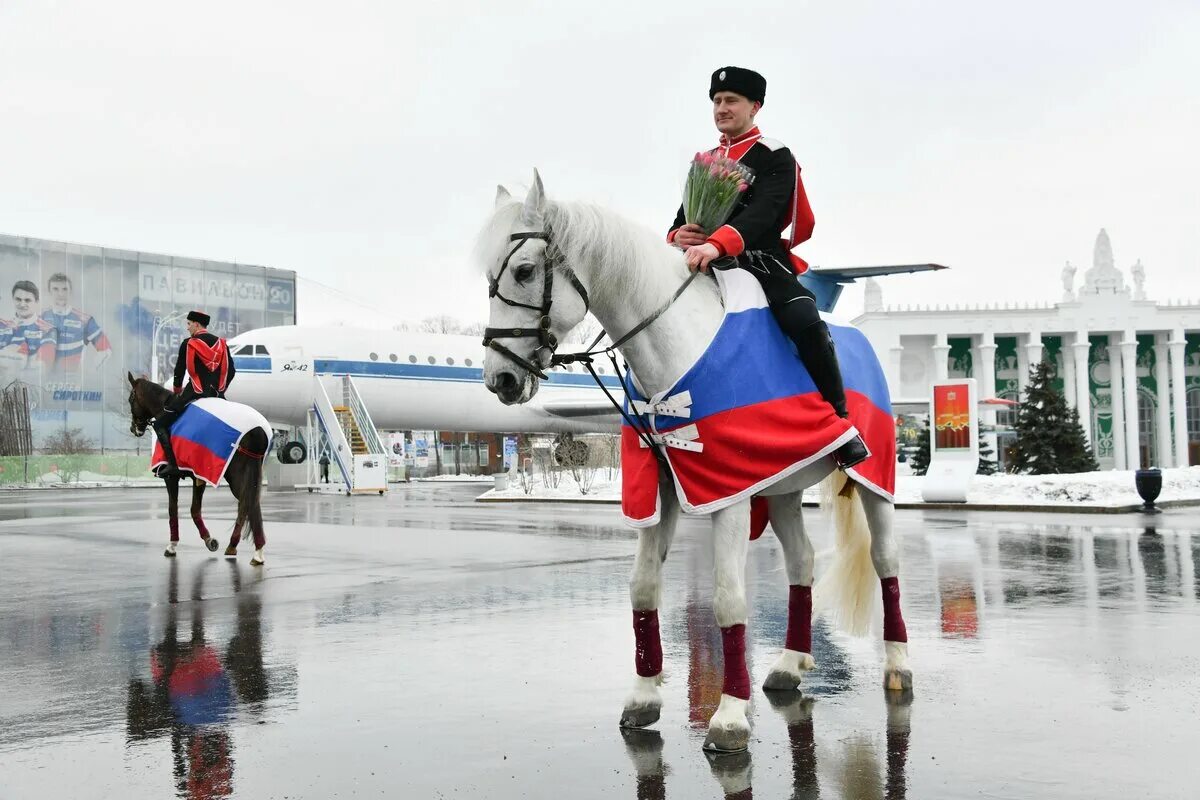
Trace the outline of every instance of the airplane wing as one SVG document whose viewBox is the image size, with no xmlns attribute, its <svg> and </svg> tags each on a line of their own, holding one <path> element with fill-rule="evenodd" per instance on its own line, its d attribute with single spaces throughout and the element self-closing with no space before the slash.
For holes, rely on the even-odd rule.
<svg viewBox="0 0 1200 800">
<path fill-rule="evenodd" d="M 603 416 L 619 417 L 619 411 L 603 397 L 598 399 L 574 399 L 552 400 L 545 402 L 541 407 L 544 412 L 552 416 L 568 418 Z"/>
<path fill-rule="evenodd" d="M 813 267 L 798 277 L 799 281 L 815 295 L 819 311 L 831 312 L 835 306 L 845 285 L 862 279 L 893 274 L 902 274 L 942 270 L 949 268 L 938 264 L 919 264 L 845 267 Z"/>
</svg>

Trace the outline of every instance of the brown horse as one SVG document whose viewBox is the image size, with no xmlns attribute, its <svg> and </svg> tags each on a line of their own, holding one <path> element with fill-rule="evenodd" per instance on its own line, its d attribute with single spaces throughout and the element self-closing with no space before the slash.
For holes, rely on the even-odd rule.
<svg viewBox="0 0 1200 800">
<path fill-rule="evenodd" d="M 229 544 L 224 553 L 226 557 L 235 557 L 243 528 L 248 520 L 253 534 L 255 553 L 249 564 L 260 567 L 264 562 L 265 539 L 260 504 L 263 460 L 269 447 L 269 440 L 261 430 L 255 429 L 247 434 L 229 463 L 224 478 L 238 503 L 238 513 Z M 134 378 L 131 373 L 126 373 L 130 384 L 131 434 L 143 437 L 152 419 L 162 413 L 166 403 L 173 395 L 170 391 L 144 378 Z M 180 474 L 164 477 L 169 498 L 170 543 L 163 555 L 174 558 L 179 537 L 178 500 Z M 202 500 L 206 485 L 203 480 L 193 477 L 191 516 L 205 544 L 210 551 L 218 550 L 219 542 L 209 534 L 201 515 Z"/>
</svg>

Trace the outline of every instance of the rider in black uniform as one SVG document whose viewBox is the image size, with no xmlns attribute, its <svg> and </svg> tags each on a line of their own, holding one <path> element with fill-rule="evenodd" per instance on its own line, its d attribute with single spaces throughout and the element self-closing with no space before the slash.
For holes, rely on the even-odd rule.
<svg viewBox="0 0 1200 800">
<path fill-rule="evenodd" d="M 211 316 L 199 311 L 191 311 L 187 316 L 187 328 L 190 336 L 181 342 L 174 371 L 173 389 L 175 396 L 167 401 L 164 412 L 155 418 L 153 425 L 167 463 L 160 473 L 164 475 L 180 473 L 170 439 L 170 428 L 191 402 L 202 397 L 223 397 L 235 374 L 234 364 L 225 341 L 206 330 Z M 186 373 L 190 382 L 184 387 L 183 380 Z"/>
<path fill-rule="evenodd" d="M 736 266 L 750 271 L 759 280 L 774 316 L 784 333 L 792 340 L 817 389 L 839 417 L 848 418 L 844 388 L 834 344 L 826 323 L 820 319 L 814 296 L 797 279 L 797 272 L 807 269 L 807 265 L 788 251 L 811 236 L 814 221 L 794 156 L 781 142 L 763 137 L 753 121 L 765 98 L 766 81 L 758 72 L 736 67 L 725 67 L 713 72 L 709 94 L 714 106 L 714 120 L 722 135 L 719 147 L 711 152 L 737 161 L 753 171 L 754 179 L 725 225 L 709 234 L 686 220 L 681 206 L 667 240 L 687 250 L 689 268 L 706 270 L 710 265 L 720 268 Z M 855 465 L 870 455 L 860 436 L 840 446 L 833 454 L 842 470 Z M 790 226 L 792 235 L 784 241 L 780 237 Z"/>
</svg>

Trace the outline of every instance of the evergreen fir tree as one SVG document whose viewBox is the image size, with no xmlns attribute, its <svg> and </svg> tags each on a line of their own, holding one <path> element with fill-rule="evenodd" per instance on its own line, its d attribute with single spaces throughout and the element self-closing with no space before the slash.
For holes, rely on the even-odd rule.
<svg viewBox="0 0 1200 800">
<path fill-rule="evenodd" d="M 1032 474 L 1052 474 L 1093 471 L 1099 468 L 1086 441 L 1076 411 L 1068 406 L 1063 395 L 1054 389 L 1052 382 L 1053 366 L 1044 361 L 1031 367 L 1028 385 L 1018 407 L 1017 419 L 1014 426 L 1017 436 L 1013 452 L 1013 471 Z"/>
<path fill-rule="evenodd" d="M 928 426 L 923 426 L 918 434 L 914 449 L 911 453 L 909 459 L 910 467 L 914 475 L 925 475 L 928 469 L 930 458 L 930 434 Z"/>
<path fill-rule="evenodd" d="M 986 439 L 981 436 L 979 443 L 979 460 L 976 474 L 983 475 L 991 475 L 998 473 L 998 462 L 992 457 L 994 454 Z"/>
</svg>

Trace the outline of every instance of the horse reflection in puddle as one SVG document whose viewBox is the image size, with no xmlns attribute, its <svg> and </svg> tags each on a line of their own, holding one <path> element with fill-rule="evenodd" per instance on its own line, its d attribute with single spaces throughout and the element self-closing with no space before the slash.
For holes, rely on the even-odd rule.
<svg viewBox="0 0 1200 800">
<path fill-rule="evenodd" d="M 176 795 L 191 800 L 211 800 L 233 794 L 234 761 L 229 721 L 240 708 L 261 713 L 270 694 L 263 658 L 260 595 L 242 591 L 240 570 L 236 562 L 228 562 L 234 590 L 237 594 L 235 630 L 223 654 L 208 639 L 204 619 L 203 580 L 211 562 L 202 563 L 195 573 L 190 598 L 179 601 L 179 562 L 170 562 L 168 593 L 162 640 L 149 651 L 149 680 L 136 676 L 129 681 L 127 703 L 127 733 L 130 744 L 169 736 Z M 181 642 L 181 617 L 190 613 L 190 628 Z"/>
</svg>

